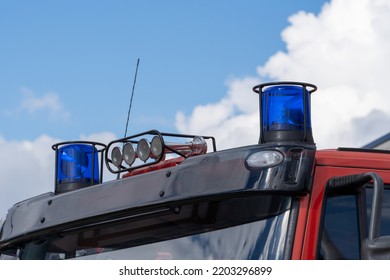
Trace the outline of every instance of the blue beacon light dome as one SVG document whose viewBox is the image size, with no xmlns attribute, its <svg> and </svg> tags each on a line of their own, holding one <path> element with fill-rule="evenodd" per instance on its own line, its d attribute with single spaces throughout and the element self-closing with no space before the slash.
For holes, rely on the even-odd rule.
<svg viewBox="0 0 390 280">
<path fill-rule="evenodd" d="M 85 144 L 69 144 L 58 149 L 57 158 L 57 176 L 56 181 L 58 192 L 64 192 L 70 189 L 77 189 L 93 185 L 99 183 L 99 166 L 98 153 L 97 149 L 93 146 Z"/>
<path fill-rule="evenodd" d="M 309 84 L 291 82 L 282 82 L 278 83 L 269 83 L 255 86 L 253 90 L 260 94 L 261 126 L 261 130 L 260 143 L 275 142 L 285 142 L 287 141 L 313 143 L 312 129 L 311 125 L 310 108 L 310 94 L 316 90 L 316 86 Z"/>
</svg>

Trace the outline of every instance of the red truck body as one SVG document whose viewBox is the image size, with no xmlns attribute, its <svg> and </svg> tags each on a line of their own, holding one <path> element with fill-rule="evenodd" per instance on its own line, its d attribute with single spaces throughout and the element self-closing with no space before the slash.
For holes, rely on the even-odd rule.
<svg viewBox="0 0 390 280">
<path fill-rule="evenodd" d="M 325 190 L 326 185 L 330 178 L 337 176 L 344 176 L 353 174 L 357 174 L 369 172 L 374 172 L 381 176 L 386 185 L 390 185 L 390 154 L 385 152 L 381 153 L 355 150 L 351 149 L 350 151 L 326 150 L 317 151 L 316 156 L 314 173 L 313 178 L 313 187 L 310 195 L 301 198 L 301 204 L 292 258 L 295 259 L 316 259 L 318 255 L 319 239 L 321 228 Z"/>
</svg>

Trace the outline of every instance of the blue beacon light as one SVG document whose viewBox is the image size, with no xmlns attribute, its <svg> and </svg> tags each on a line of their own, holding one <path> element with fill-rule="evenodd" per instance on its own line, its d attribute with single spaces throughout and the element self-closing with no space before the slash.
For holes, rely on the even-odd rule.
<svg viewBox="0 0 390 280">
<path fill-rule="evenodd" d="M 259 143 L 280 142 L 302 142 L 310 144 L 314 144 L 312 133 L 310 110 L 310 94 L 318 89 L 316 86 L 308 83 L 292 82 L 274 82 L 257 85 L 252 90 L 259 94 L 260 108 L 260 138 Z"/>
<path fill-rule="evenodd" d="M 55 187 L 55 191 L 57 194 L 75 190 L 98 184 L 102 182 L 102 152 L 99 166 L 99 153 L 105 150 L 106 146 L 104 144 L 93 142 L 84 141 L 80 142 L 65 142 L 56 144 L 52 147 L 56 152 Z M 104 147 L 98 150 L 97 146 Z"/>
</svg>

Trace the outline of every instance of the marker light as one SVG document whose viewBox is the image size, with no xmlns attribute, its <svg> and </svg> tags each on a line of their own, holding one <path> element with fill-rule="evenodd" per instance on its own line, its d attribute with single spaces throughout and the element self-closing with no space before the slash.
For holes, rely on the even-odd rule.
<svg viewBox="0 0 390 280">
<path fill-rule="evenodd" d="M 198 155 L 205 154 L 207 151 L 207 144 L 204 138 L 200 136 L 195 136 L 192 142 L 192 151 L 194 155 Z"/>
<path fill-rule="evenodd" d="M 56 193 L 61 193 L 89 186 L 100 183 L 102 180 L 99 169 L 98 153 L 104 151 L 106 146 L 102 144 L 93 142 L 85 142 L 65 142 L 53 145 L 53 148 L 56 152 L 56 174 L 55 187 Z M 104 149 L 97 150 L 96 145 L 102 146 Z"/>
<path fill-rule="evenodd" d="M 149 143 L 147 139 L 143 138 L 138 142 L 137 149 L 137 154 L 139 159 L 145 162 L 149 158 L 151 151 L 150 143 Z"/>
<path fill-rule="evenodd" d="M 260 143 L 275 142 L 282 142 L 289 141 L 313 143 L 312 129 L 310 115 L 310 94 L 318 88 L 314 85 L 305 83 L 291 82 L 279 82 L 275 83 L 269 83 L 258 85 L 253 88 L 255 92 L 260 94 L 260 124 L 261 128 Z"/>
<path fill-rule="evenodd" d="M 123 157 L 121 151 L 119 147 L 114 147 L 112 150 L 111 155 L 112 161 L 115 166 L 119 168 L 120 167 L 123 160 Z"/>
<path fill-rule="evenodd" d="M 135 160 L 137 155 L 136 154 L 135 149 L 132 143 L 129 142 L 125 144 L 123 148 L 123 158 L 126 163 L 130 166 L 134 163 Z"/>
<path fill-rule="evenodd" d="M 151 142 L 151 152 L 154 158 L 158 158 L 163 152 L 163 144 L 161 138 L 158 136 L 154 136 Z"/>
<path fill-rule="evenodd" d="M 267 168 L 279 165 L 280 164 L 284 161 L 284 157 L 282 153 L 278 151 L 274 150 L 269 150 L 265 151 L 261 151 L 251 154 L 246 160 L 248 167 L 253 168 Z"/>
</svg>

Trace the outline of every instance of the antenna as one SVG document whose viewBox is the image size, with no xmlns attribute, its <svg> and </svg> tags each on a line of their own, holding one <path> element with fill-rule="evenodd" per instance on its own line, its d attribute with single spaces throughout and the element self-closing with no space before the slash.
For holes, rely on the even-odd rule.
<svg viewBox="0 0 390 280">
<path fill-rule="evenodd" d="M 126 126 L 125 125 L 124 139 L 127 135 L 128 125 L 129 124 L 130 114 L 132 106 L 133 99 L 135 90 L 135 87 L 137 76 L 139 64 L 140 59 L 138 58 L 137 60 L 136 69 L 133 82 L 132 91 L 129 106 L 127 117 Z M 120 177 L 120 174 L 118 172 L 117 179 L 121 178 Z"/>
<path fill-rule="evenodd" d="M 133 99 L 134 95 L 135 86 L 137 77 L 138 70 L 140 59 L 138 58 L 136 66 L 136 70 L 135 72 L 133 84 L 131 97 L 129 107 L 127 118 L 127 120 L 125 130 L 124 137 L 128 136 L 127 135 L 127 131 L 129 122 L 130 114 L 132 106 Z"/>
</svg>

